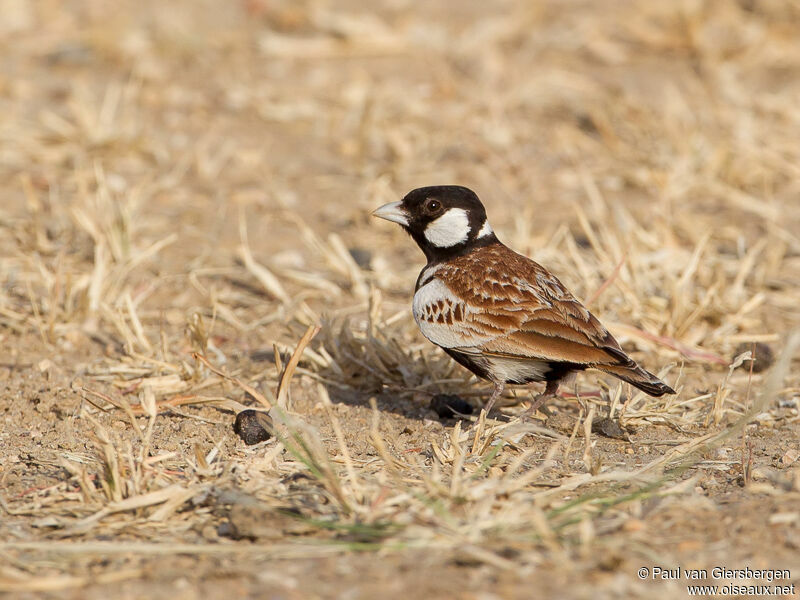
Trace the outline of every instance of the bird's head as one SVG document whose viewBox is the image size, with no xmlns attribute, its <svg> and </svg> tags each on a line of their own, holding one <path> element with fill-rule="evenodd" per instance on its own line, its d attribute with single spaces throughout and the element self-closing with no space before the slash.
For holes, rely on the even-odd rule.
<svg viewBox="0 0 800 600">
<path fill-rule="evenodd" d="M 429 261 L 444 259 L 465 252 L 475 246 L 482 245 L 498 241 L 488 221 L 484 207 L 475 193 L 471 190 L 461 186 L 445 185 L 418 188 L 410 192 L 400 201 L 392 202 L 382 206 L 374 211 L 373 215 L 399 224 L 409 233 L 425 254 Z"/>
</svg>

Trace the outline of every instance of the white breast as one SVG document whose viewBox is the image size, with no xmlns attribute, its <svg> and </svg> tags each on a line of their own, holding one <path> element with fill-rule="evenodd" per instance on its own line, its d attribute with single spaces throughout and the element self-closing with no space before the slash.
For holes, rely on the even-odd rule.
<svg viewBox="0 0 800 600">
<path fill-rule="evenodd" d="M 491 340 L 492 336 L 483 335 L 468 326 L 468 315 L 472 309 L 452 293 L 445 283 L 438 278 L 434 278 L 418 289 L 413 298 L 412 308 L 414 317 L 423 335 L 432 342 L 442 347 L 470 349 L 483 344 Z"/>
</svg>

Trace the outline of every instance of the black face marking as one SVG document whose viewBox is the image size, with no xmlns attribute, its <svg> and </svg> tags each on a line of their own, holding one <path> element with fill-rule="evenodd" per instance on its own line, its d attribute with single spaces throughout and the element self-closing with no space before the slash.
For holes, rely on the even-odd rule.
<svg viewBox="0 0 800 600">
<path fill-rule="evenodd" d="M 402 199 L 402 208 L 408 216 L 408 224 L 403 226 L 423 251 L 429 264 L 446 260 L 465 253 L 475 248 L 499 242 L 493 232 L 480 236 L 484 229 L 487 219 L 485 209 L 475 193 L 466 187 L 446 185 L 425 187 L 412 190 Z M 433 243 L 426 235 L 426 228 L 452 209 L 458 209 L 467 215 L 467 231 L 465 236 L 454 244 L 445 246 Z"/>
</svg>

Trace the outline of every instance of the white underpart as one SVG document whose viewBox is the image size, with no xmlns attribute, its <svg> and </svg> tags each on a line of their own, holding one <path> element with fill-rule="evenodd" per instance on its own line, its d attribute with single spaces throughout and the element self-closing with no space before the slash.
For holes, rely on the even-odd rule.
<svg viewBox="0 0 800 600">
<path fill-rule="evenodd" d="M 487 369 L 493 378 L 499 381 L 509 382 L 544 381 L 544 375 L 550 370 L 549 365 L 545 362 L 534 360 L 525 360 L 510 358 L 491 356 L 493 357 L 486 357 Z"/>
<path fill-rule="evenodd" d="M 426 308 L 435 305 L 438 301 L 449 302 L 454 309 L 457 304 L 461 304 L 461 312 L 466 315 L 473 310 L 451 292 L 447 286 L 439 279 L 435 278 L 418 289 L 413 298 L 412 309 L 414 317 L 423 335 L 432 342 L 442 347 L 449 348 L 458 348 L 470 353 L 478 351 L 474 348 L 494 339 L 492 335 L 479 335 L 475 331 L 459 322 L 448 323 L 433 323 L 424 319 Z"/>
<path fill-rule="evenodd" d="M 484 221 L 483 225 L 479 231 L 477 237 L 480 238 L 493 234 L 493 230 L 489 223 L 488 219 Z"/>
<path fill-rule="evenodd" d="M 454 246 L 467 240 L 470 231 L 469 220 L 467 213 L 464 209 L 458 208 L 451 208 L 435 220 L 428 224 L 424 232 L 425 237 L 432 245 L 443 248 Z"/>
<path fill-rule="evenodd" d="M 483 364 L 493 381 L 514 382 L 543 381 L 550 367 L 546 362 L 533 359 L 519 359 L 494 356 L 481 356 L 481 346 L 495 339 L 495 335 L 480 335 L 474 329 L 454 320 L 452 324 L 442 323 L 433 323 L 423 318 L 427 307 L 435 306 L 438 300 L 453 306 L 460 305 L 462 313 L 466 316 L 478 309 L 469 306 L 453 294 L 442 280 L 434 278 L 415 293 L 412 306 L 414 317 L 422 333 L 427 339 L 441 347 L 456 350 L 473 356 L 476 361 Z M 427 275 L 433 275 L 438 267 L 433 267 Z"/>
</svg>

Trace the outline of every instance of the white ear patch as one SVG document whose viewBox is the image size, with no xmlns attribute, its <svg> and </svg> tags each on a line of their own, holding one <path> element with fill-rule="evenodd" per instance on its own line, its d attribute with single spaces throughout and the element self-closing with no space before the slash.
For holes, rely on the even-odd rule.
<svg viewBox="0 0 800 600">
<path fill-rule="evenodd" d="M 489 223 L 487 218 L 478 233 L 478 238 L 481 238 L 485 236 L 490 235 L 494 232 Z"/>
<path fill-rule="evenodd" d="M 467 240 L 470 231 L 469 220 L 467 213 L 464 209 L 458 208 L 451 208 L 435 220 L 428 224 L 424 232 L 425 238 L 433 245 L 439 247 L 452 247 Z"/>
</svg>

